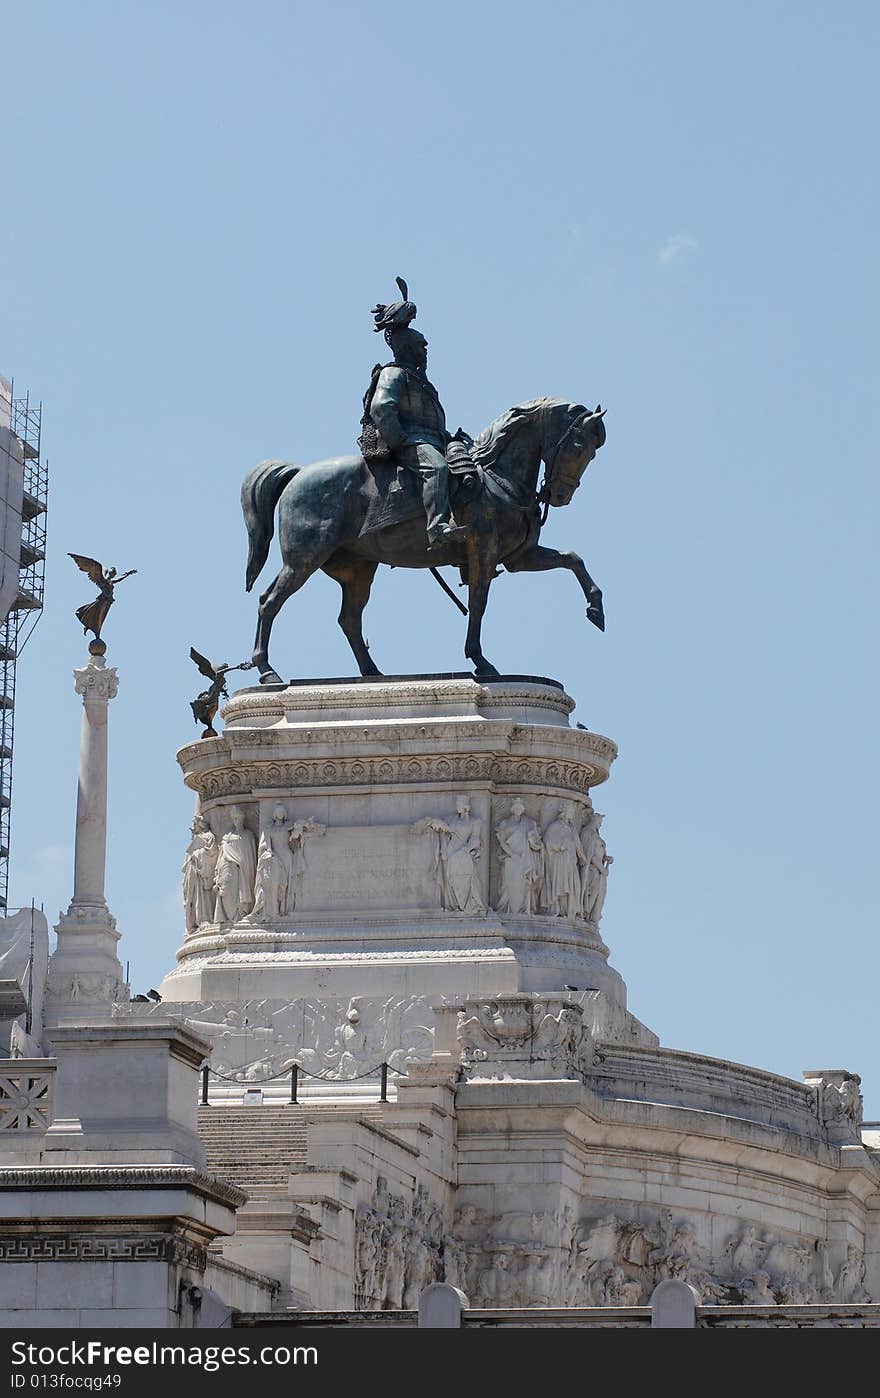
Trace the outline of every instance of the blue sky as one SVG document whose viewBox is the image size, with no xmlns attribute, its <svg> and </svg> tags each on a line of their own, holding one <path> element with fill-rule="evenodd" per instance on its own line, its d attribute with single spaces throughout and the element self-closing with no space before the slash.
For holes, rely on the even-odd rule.
<svg viewBox="0 0 880 1398">
<path fill-rule="evenodd" d="M 125 585 L 106 631 L 121 690 L 113 706 L 109 894 L 137 990 L 158 983 L 182 938 L 178 880 L 192 807 L 173 754 L 196 734 L 187 703 L 200 686 L 187 649 L 234 662 L 250 654 L 256 605 L 243 591 L 245 541 L 237 494 L 244 471 L 267 455 L 304 461 L 353 449 L 364 386 L 378 349 L 368 310 L 407 277 L 450 422 L 476 432 L 507 406 L 544 393 L 606 404 L 608 439 L 571 507 L 553 513 L 544 541 L 578 548 L 606 594 L 607 634 L 589 626 L 575 581 L 563 574 L 505 577 L 494 587 L 484 634 L 487 653 L 502 670 L 557 675 L 579 703 L 575 718 L 617 740 L 621 755 L 597 801 L 615 864 L 602 928 L 635 1010 L 669 1044 L 799 1076 L 803 1068 L 844 1066 L 863 1074 L 868 1115 L 880 1116 L 876 1029 L 878 984 L 877 502 L 877 72 L 880 11 L 869 3 L 533 3 L 361 4 L 81 3 L 19 6 L 4 16 L 4 213 L 0 230 L 0 370 L 44 401 L 44 442 L 52 470 L 46 613 L 20 664 L 11 900 L 44 902 L 51 921 L 70 898 L 79 714 L 70 674 L 86 649 L 71 611 L 91 593 L 65 554 L 73 549 L 140 572 Z M 428 576 L 384 572 L 366 617 L 373 653 L 387 672 L 464 668 L 462 621 Z M 285 608 L 275 630 L 275 663 L 289 675 L 350 674 L 334 582 L 319 577 Z"/>
</svg>

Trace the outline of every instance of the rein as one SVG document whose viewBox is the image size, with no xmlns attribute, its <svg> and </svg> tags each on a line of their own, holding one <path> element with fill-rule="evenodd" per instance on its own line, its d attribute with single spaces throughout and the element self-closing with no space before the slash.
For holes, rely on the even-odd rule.
<svg viewBox="0 0 880 1398">
<path fill-rule="evenodd" d="M 488 492 L 516 510 L 529 511 L 541 497 L 538 493 L 531 494 L 525 499 L 517 492 L 512 489 L 509 482 L 495 472 L 491 467 L 480 467 Z"/>
</svg>

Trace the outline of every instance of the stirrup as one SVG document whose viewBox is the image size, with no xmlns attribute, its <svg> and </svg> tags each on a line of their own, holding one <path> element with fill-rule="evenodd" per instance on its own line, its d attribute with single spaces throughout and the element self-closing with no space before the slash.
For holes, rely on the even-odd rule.
<svg viewBox="0 0 880 1398">
<path fill-rule="evenodd" d="M 467 530 L 462 526 L 456 525 L 449 522 L 444 522 L 438 526 L 429 538 L 429 547 L 433 548 L 443 543 L 450 543 L 464 540 L 467 536 Z"/>
</svg>

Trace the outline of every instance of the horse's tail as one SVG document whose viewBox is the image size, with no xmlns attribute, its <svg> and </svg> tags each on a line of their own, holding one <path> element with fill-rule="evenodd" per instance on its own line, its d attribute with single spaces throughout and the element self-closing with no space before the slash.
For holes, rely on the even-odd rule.
<svg viewBox="0 0 880 1398">
<path fill-rule="evenodd" d="M 268 460 L 260 463 L 249 472 L 242 485 L 241 502 L 249 540 L 249 550 L 246 571 L 246 591 L 251 590 L 266 561 L 274 532 L 274 515 L 276 506 L 284 488 L 301 468 L 296 464 L 275 460 Z"/>
</svg>

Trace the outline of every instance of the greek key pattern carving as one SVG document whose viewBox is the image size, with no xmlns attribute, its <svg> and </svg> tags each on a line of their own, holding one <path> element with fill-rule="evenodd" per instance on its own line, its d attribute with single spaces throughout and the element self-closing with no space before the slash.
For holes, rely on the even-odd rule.
<svg viewBox="0 0 880 1398">
<path fill-rule="evenodd" d="M 584 793 L 604 775 L 598 768 L 586 763 L 490 756 L 451 756 L 435 758 L 377 758 L 291 761 L 243 764 L 239 767 L 189 775 L 186 783 L 196 789 L 203 800 L 248 793 L 256 789 L 365 785 L 372 786 L 411 782 L 447 784 L 451 782 L 488 782 L 552 787 Z"/>
<path fill-rule="evenodd" d="M 59 1235 L 0 1238 L 0 1262 L 69 1261 L 121 1261 L 125 1262 L 162 1261 L 189 1267 L 204 1273 L 208 1260 L 207 1249 L 187 1239 L 161 1234 L 124 1236 L 83 1236 Z"/>
</svg>

